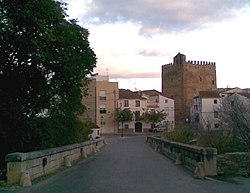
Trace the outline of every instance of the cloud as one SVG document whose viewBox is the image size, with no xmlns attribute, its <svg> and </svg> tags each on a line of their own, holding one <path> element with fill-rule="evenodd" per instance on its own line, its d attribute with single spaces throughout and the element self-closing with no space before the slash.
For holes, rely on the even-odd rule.
<svg viewBox="0 0 250 193">
<path fill-rule="evenodd" d="M 124 79 L 139 78 L 160 78 L 160 73 L 154 72 L 146 72 L 138 73 L 132 72 L 134 73 L 126 72 L 122 71 L 124 72 L 116 73 L 110 73 L 109 76 L 110 78 L 115 79 Z"/>
<path fill-rule="evenodd" d="M 160 52 L 161 51 L 154 50 L 140 49 L 138 53 L 138 55 L 140 55 L 148 57 L 159 57 L 164 56 L 166 55 Z"/>
<path fill-rule="evenodd" d="M 109 0 L 91 0 L 86 7 L 87 14 L 85 15 L 83 19 L 87 19 L 90 23 L 96 24 L 124 22 L 132 22 L 140 26 L 140 34 L 148 36 L 164 33 L 172 33 L 188 31 L 206 26 L 208 24 L 225 20 L 231 18 L 236 15 L 237 11 L 250 4 L 249 0 L 183 0 Z"/>
</svg>

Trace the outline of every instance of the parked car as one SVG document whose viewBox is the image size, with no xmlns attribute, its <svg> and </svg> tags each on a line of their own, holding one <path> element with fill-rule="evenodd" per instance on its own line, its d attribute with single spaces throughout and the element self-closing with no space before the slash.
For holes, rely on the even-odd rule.
<svg viewBox="0 0 250 193">
<path fill-rule="evenodd" d="M 159 125 L 158 125 L 153 128 L 149 129 L 150 132 L 164 132 L 162 131 L 166 130 L 163 126 Z"/>
</svg>

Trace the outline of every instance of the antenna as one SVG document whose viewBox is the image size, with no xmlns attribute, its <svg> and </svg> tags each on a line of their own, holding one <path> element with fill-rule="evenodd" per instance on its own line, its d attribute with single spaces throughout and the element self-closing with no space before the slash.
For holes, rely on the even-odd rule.
<svg viewBox="0 0 250 193">
<path fill-rule="evenodd" d="M 108 68 L 106 68 L 106 71 L 108 77 L 109 75 Z"/>
</svg>

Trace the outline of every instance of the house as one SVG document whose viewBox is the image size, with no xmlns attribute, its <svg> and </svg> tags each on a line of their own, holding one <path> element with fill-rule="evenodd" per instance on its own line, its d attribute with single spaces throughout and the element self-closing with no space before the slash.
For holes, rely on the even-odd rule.
<svg viewBox="0 0 250 193">
<path fill-rule="evenodd" d="M 175 115 L 174 100 L 166 97 L 162 95 L 159 91 L 153 90 L 145 90 L 143 91 L 139 91 L 138 93 L 143 97 L 147 99 L 147 110 L 150 111 L 152 110 L 165 113 L 166 115 L 165 121 L 164 119 L 161 124 L 164 128 L 166 128 L 172 131 L 175 127 Z"/>
<path fill-rule="evenodd" d="M 214 130 L 218 130 L 222 129 L 220 127 L 221 123 L 219 115 L 219 110 L 221 103 L 220 96 L 218 91 L 200 91 L 198 96 L 194 97 L 193 101 L 191 104 L 190 109 L 190 113 L 191 123 L 195 128 L 207 131 Z"/>
<path fill-rule="evenodd" d="M 159 92 L 155 90 L 147 90 L 134 92 L 126 89 L 120 89 L 119 92 L 119 99 L 118 106 L 120 110 L 127 108 L 131 110 L 133 114 L 133 119 L 130 123 L 126 123 L 125 122 L 124 127 L 127 131 L 134 132 L 145 132 L 150 131 L 148 130 L 152 128 L 151 123 L 146 123 L 145 121 L 141 120 L 141 117 L 144 113 L 152 111 L 161 112 L 165 113 L 167 115 L 165 119 L 160 123 L 159 123 L 162 127 L 167 128 L 170 130 L 173 130 L 175 126 L 174 107 L 174 100 L 166 97 L 164 96 Z M 121 128 L 121 125 L 118 127 Z"/>
<path fill-rule="evenodd" d="M 118 82 L 110 82 L 108 76 L 104 76 L 98 75 L 93 77 L 89 78 L 89 83 L 87 92 L 87 96 L 83 97 L 81 102 L 85 105 L 86 109 L 84 113 L 84 114 L 79 118 L 84 120 L 85 121 L 89 121 L 95 124 L 100 127 L 101 134 L 104 133 L 115 133 L 118 131 L 117 124 L 115 119 L 115 115 L 117 107 L 118 96 L 119 96 Z"/>
<path fill-rule="evenodd" d="M 127 89 L 119 89 L 118 109 L 121 110 L 125 109 L 127 108 L 131 110 L 133 114 L 133 120 L 130 122 L 124 123 L 124 127 L 123 129 L 121 123 L 119 123 L 119 128 L 125 130 L 125 132 L 144 132 L 144 128 L 148 127 L 148 124 L 140 120 L 140 116 L 144 114 L 142 113 L 145 113 L 147 109 L 147 99 L 139 95 L 138 94 L 137 92 L 133 92 Z"/>
</svg>

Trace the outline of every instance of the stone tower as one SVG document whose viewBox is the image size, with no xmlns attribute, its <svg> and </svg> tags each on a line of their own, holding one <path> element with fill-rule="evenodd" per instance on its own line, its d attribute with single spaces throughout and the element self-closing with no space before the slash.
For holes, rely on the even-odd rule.
<svg viewBox="0 0 250 193">
<path fill-rule="evenodd" d="M 199 95 L 199 91 L 213 90 L 217 88 L 216 83 L 216 65 L 214 62 L 196 61 L 186 61 L 186 56 L 182 54 L 178 53 L 173 59 L 173 63 L 167 64 L 162 66 L 162 91 L 163 95 L 175 100 L 175 116 L 177 122 L 183 122 L 189 119 L 190 115 L 190 104 L 194 97 Z"/>
</svg>

